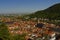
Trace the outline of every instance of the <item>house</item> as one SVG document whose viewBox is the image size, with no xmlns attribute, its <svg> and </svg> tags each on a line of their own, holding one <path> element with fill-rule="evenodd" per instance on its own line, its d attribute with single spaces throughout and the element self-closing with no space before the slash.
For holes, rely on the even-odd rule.
<svg viewBox="0 0 60 40">
<path fill-rule="evenodd" d="M 42 23 L 38 23 L 37 22 L 36 27 L 41 28 L 45 25 Z"/>
</svg>

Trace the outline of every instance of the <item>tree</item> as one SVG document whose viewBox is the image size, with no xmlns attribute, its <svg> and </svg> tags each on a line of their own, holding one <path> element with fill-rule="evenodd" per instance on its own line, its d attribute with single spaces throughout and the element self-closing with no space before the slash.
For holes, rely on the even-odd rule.
<svg viewBox="0 0 60 40">
<path fill-rule="evenodd" d="M 9 40 L 9 35 L 10 35 L 7 27 L 5 23 L 0 23 L 0 39 L 5 40 Z"/>
<path fill-rule="evenodd" d="M 13 36 L 14 40 L 25 40 L 25 34 L 20 35 L 18 34 L 17 34 Z"/>
</svg>

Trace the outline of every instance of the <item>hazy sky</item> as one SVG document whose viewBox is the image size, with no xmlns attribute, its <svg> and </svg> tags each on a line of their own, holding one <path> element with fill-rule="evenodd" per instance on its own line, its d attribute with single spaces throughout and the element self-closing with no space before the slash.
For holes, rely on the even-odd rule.
<svg viewBox="0 0 60 40">
<path fill-rule="evenodd" d="M 21 13 L 32 12 L 36 12 L 34 11 L 45 9 L 52 5 L 56 3 L 60 3 L 60 0 L 0 0 L 0 13 Z"/>
</svg>

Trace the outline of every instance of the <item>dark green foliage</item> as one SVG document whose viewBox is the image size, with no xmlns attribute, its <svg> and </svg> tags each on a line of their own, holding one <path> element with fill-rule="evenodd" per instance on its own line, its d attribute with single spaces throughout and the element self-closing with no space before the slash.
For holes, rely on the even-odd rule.
<svg viewBox="0 0 60 40">
<path fill-rule="evenodd" d="M 56 4 L 44 10 L 45 12 L 56 13 L 60 13 L 60 3 L 59 3 L 57 4 Z"/>
<path fill-rule="evenodd" d="M 44 10 L 35 12 L 34 14 L 31 14 L 28 16 L 32 17 L 36 17 L 43 18 L 54 19 L 52 20 L 57 19 L 57 20 L 60 19 L 60 3 L 59 3 L 57 4 L 56 4 Z"/>
<path fill-rule="evenodd" d="M 13 36 L 13 40 L 25 40 L 25 37 L 24 39 L 25 35 L 25 34 L 20 35 L 18 34 Z"/>
<path fill-rule="evenodd" d="M 5 23 L 0 23 L 0 38 L 4 40 L 9 40 L 9 35 L 10 35 L 6 25 Z"/>
</svg>

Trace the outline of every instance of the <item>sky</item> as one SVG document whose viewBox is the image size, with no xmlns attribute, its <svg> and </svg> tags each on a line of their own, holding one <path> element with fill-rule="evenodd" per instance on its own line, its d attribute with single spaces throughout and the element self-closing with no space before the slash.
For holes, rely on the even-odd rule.
<svg viewBox="0 0 60 40">
<path fill-rule="evenodd" d="M 53 5 L 53 4 L 60 3 L 60 0 L 0 0 L 0 13 L 29 13 L 34 12 L 39 10 L 43 10 Z"/>
</svg>

